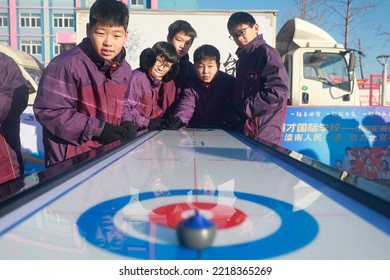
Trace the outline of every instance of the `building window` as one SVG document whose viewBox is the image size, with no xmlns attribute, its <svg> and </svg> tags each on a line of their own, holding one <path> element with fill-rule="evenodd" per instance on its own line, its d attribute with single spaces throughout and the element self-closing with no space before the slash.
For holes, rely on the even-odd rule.
<svg viewBox="0 0 390 280">
<path fill-rule="evenodd" d="M 61 45 L 60 44 L 56 44 L 55 42 L 54 47 L 54 54 L 55 56 L 60 54 L 61 52 Z"/>
<path fill-rule="evenodd" d="M 42 54 L 42 50 L 41 41 L 21 41 L 21 50 L 28 53 L 32 55 L 40 55 Z"/>
<path fill-rule="evenodd" d="M 23 27 L 41 27 L 41 17 L 39 14 L 23 13 L 20 16 L 20 26 Z"/>
<path fill-rule="evenodd" d="M 74 18 L 72 14 L 54 14 L 53 19 L 53 23 L 54 27 L 59 28 L 70 28 L 74 27 Z"/>
<path fill-rule="evenodd" d="M 143 0 L 131 0 L 131 5 L 134 5 L 143 6 Z"/>
<path fill-rule="evenodd" d="M 0 27 L 8 27 L 8 18 L 7 14 L 3 13 L 0 13 Z"/>
</svg>

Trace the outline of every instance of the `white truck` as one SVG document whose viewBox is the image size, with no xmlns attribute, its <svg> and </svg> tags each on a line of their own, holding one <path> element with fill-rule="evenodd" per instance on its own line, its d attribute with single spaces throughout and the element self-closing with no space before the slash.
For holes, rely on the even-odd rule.
<svg viewBox="0 0 390 280">
<path fill-rule="evenodd" d="M 13 59 L 17 64 L 22 72 L 24 77 L 27 81 L 29 89 L 29 99 L 28 104 L 29 106 L 33 105 L 33 102 L 35 98 L 38 87 L 39 80 L 42 74 L 43 68 L 42 64 L 35 58 L 27 53 L 21 51 L 4 45 L 0 45 L 0 51 Z"/>
<path fill-rule="evenodd" d="M 346 50 L 343 46 L 335 41 L 328 33 L 316 26 L 306 21 L 296 18 L 286 22 L 280 30 L 276 38 L 276 47 L 282 56 L 285 65 L 290 78 L 290 93 L 289 104 L 295 106 L 360 106 L 360 99 L 358 86 L 354 72 L 355 62 L 353 51 Z"/>
<path fill-rule="evenodd" d="M 353 56 L 324 31 L 316 26 L 300 19 L 293 19 L 287 22 L 280 30 L 277 35 L 276 22 L 277 10 L 263 11 L 248 10 L 255 18 L 266 41 L 280 51 L 290 77 L 290 91 L 289 104 L 295 106 L 360 106 L 358 86 L 354 74 L 354 67 Z M 191 61 L 193 52 L 197 47 L 203 44 L 211 44 L 218 48 L 221 53 L 221 70 L 235 76 L 235 65 L 237 58 L 235 54 L 237 47 L 233 41 L 228 38 L 227 22 L 231 14 L 235 12 L 230 10 L 217 11 L 191 10 L 151 10 L 130 10 L 129 31 L 129 38 L 126 45 L 128 56 L 127 58 L 133 68 L 137 68 L 139 64 L 139 56 L 142 50 L 153 45 L 157 41 L 166 40 L 169 25 L 176 20 L 180 19 L 188 21 L 197 32 L 198 36 L 195 40 L 189 54 Z M 85 36 L 89 13 L 89 9 L 76 9 L 76 39 L 79 43 Z"/>
</svg>

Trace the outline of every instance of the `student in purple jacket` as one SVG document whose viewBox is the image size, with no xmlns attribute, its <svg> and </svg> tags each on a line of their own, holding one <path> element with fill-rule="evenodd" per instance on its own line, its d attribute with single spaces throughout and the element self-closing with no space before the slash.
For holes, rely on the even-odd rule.
<svg viewBox="0 0 390 280">
<path fill-rule="evenodd" d="M 173 45 L 167 42 L 161 41 L 156 43 L 153 47 L 143 50 L 140 56 L 140 67 L 134 70 L 129 84 L 130 86 L 129 95 L 125 103 L 124 118 L 134 121 L 138 131 L 153 130 L 162 129 L 164 121 L 163 116 L 171 104 L 163 102 L 166 96 L 173 94 L 174 86 L 168 86 L 174 83 L 174 79 L 178 72 L 178 56 Z"/>
<path fill-rule="evenodd" d="M 135 137 L 136 131 L 135 125 L 128 119 L 122 119 L 124 101 L 129 89 L 129 82 L 132 71 L 131 67 L 125 60 L 125 50 L 123 46 L 127 39 L 128 33 L 127 29 L 129 17 L 128 7 L 120 1 L 112 0 L 97 0 L 90 9 L 89 22 L 86 27 L 87 35 L 80 44 L 54 58 L 45 69 L 39 84 L 37 95 L 34 105 L 34 114 L 43 127 L 43 139 L 46 166 L 52 165 L 82 153 L 121 139 Z"/>
<path fill-rule="evenodd" d="M 238 48 L 236 52 L 238 59 L 236 67 L 236 77 L 234 97 L 235 110 L 231 111 L 229 122 L 231 126 L 244 134 L 256 140 L 266 140 L 272 143 L 280 144 L 282 139 L 282 128 L 285 117 L 285 112 L 287 104 L 288 90 L 288 75 L 277 50 L 266 43 L 259 31 L 259 26 L 251 14 L 244 12 L 236 12 L 231 15 L 228 21 L 227 26 L 231 38 L 237 44 Z"/>
<path fill-rule="evenodd" d="M 29 89 L 28 91 L 27 82 L 18 66 L 14 60 L 6 55 L 0 52 L 0 138 L 0 184 L 23 176 L 24 168 L 21 150 L 20 134 L 20 116 L 27 106 Z"/>
<path fill-rule="evenodd" d="M 195 76 L 190 80 L 189 85 L 184 91 L 176 109 L 173 117 L 167 124 L 167 129 L 177 129 L 183 126 L 194 127 L 224 127 L 224 122 L 225 110 L 228 106 L 229 102 L 232 102 L 234 86 L 234 77 L 219 70 L 220 66 L 220 54 L 217 48 L 211 45 L 205 44 L 195 50 L 194 55 Z"/>
</svg>

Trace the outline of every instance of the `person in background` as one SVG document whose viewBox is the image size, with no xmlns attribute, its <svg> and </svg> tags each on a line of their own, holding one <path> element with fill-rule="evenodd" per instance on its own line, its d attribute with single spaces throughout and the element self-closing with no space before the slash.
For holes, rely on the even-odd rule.
<svg viewBox="0 0 390 280">
<path fill-rule="evenodd" d="M 351 147 L 349 146 L 348 145 L 345 149 L 345 153 L 344 155 L 342 164 L 344 169 L 347 170 L 349 170 L 351 168 L 350 163 L 352 159 L 356 159 L 354 155 Z"/>
<path fill-rule="evenodd" d="M 371 147 L 369 146 L 365 146 L 362 148 L 357 149 L 356 156 L 358 166 L 363 170 L 365 168 L 367 160 L 368 157 L 370 165 L 377 166 L 376 163 L 376 159 Z"/>
<path fill-rule="evenodd" d="M 178 63 L 179 67 L 179 71 L 177 75 L 174 80 L 176 82 L 168 84 L 164 84 L 163 86 L 168 88 L 164 91 L 171 93 L 164 96 L 162 103 L 163 108 L 169 108 L 166 113 L 166 116 L 171 116 L 181 95 L 181 94 L 186 86 L 188 80 L 190 80 L 194 75 L 194 65 L 190 62 L 188 53 L 194 41 L 197 36 L 197 34 L 193 27 L 187 21 L 181 20 L 176 20 L 168 27 L 167 42 L 171 43 L 175 47 L 177 54 L 179 58 Z"/>
<path fill-rule="evenodd" d="M 372 162 L 371 158 L 367 156 L 364 160 L 364 169 L 363 174 L 365 178 L 370 179 L 379 179 L 379 171 L 372 163 Z"/>
<path fill-rule="evenodd" d="M 357 176 L 362 176 L 363 174 L 363 170 L 358 167 L 357 164 L 356 159 L 351 159 L 350 162 L 350 169 L 346 171 L 348 171 L 348 172 L 353 174 Z"/>
<path fill-rule="evenodd" d="M 14 179 L 22 177 L 24 174 L 24 165 L 21 152 L 20 129 L 20 116 L 27 106 L 28 100 L 28 91 L 27 82 L 18 66 L 14 60 L 3 53 L 0 52 L 0 138 L 0 162 L 1 166 L 0 171 L 0 184 L 7 182 Z"/>
<path fill-rule="evenodd" d="M 177 129 L 183 126 L 194 127 L 215 127 L 222 128 L 224 124 L 224 111 L 228 103 L 232 101 L 234 86 L 234 77 L 219 70 L 220 66 L 220 53 L 218 49 L 211 45 L 205 44 L 196 49 L 193 57 L 196 76 L 189 82 L 189 86 L 185 89 L 179 102 L 172 119 L 168 121 L 167 129 Z"/>
<path fill-rule="evenodd" d="M 389 164 L 387 160 L 383 159 L 382 161 L 381 159 L 380 169 L 379 178 L 382 179 L 390 179 L 390 171 Z"/>
<path fill-rule="evenodd" d="M 335 166 L 338 170 L 343 171 L 344 170 L 343 165 L 343 161 L 339 159 L 340 160 L 336 160 Z"/>
<path fill-rule="evenodd" d="M 43 141 L 45 153 L 45 165 L 49 166 L 112 142 L 122 139 L 135 137 L 136 133 L 135 125 L 130 120 L 122 121 L 122 114 L 124 101 L 129 89 L 129 83 L 132 71 L 131 67 L 125 60 L 125 50 L 123 46 L 127 39 L 128 33 L 127 29 L 129 17 L 128 7 L 120 1 L 110 0 L 97 0 L 90 9 L 89 22 L 86 27 L 87 35 L 80 44 L 54 58 L 45 69 L 41 79 L 33 108 L 36 117 L 43 127 Z"/>
<path fill-rule="evenodd" d="M 282 139 L 282 128 L 285 117 L 285 112 L 287 104 L 289 80 L 287 72 L 282 62 L 279 52 L 274 48 L 267 44 L 259 32 L 260 28 L 253 16 L 245 12 L 235 12 L 230 17 L 228 21 L 227 26 L 231 39 L 235 42 L 238 47 L 236 54 L 238 58 L 236 66 L 236 77 L 234 99 L 234 109 L 230 112 L 228 122 L 232 128 L 255 140 L 265 140 L 276 144 L 280 144 Z"/>
<path fill-rule="evenodd" d="M 390 147 L 388 146 L 383 146 L 381 151 L 377 153 L 374 155 L 375 161 L 379 167 L 380 164 L 381 166 L 383 160 L 387 161 L 389 164 L 390 160 Z"/>
<path fill-rule="evenodd" d="M 177 63 L 178 61 L 178 56 L 173 45 L 167 42 L 161 41 L 154 44 L 153 48 L 148 48 L 142 51 L 140 57 L 140 67 L 134 70 L 129 84 L 130 86 L 129 95 L 125 103 L 124 118 L 134 121 L 138 131 L 143 132 L 146 128 L 148 131 L 161 129 L 165 123 L 163 117 L 168 107 L 162 103 L 166 95 L 172 94 L 173 87 L 162 85 L 169 84 L 174 84 L 173 80 L 179 71 Z"/>
</svg>

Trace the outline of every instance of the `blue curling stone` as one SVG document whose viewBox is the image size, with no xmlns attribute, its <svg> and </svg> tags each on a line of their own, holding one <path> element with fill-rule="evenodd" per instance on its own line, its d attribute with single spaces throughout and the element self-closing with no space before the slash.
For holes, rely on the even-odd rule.
<svg viewBox="0 0 390 280">
<path fill-rule="evenodd" d="M 196 210 L 194 215 L 187 219 L 180 222 L 177 227 L 177 236 L 181 245 L 189 248 L 198 250 L 210 247 L 215 238 L 216 230 L 214 223 L 208 220 L 204 217 Z"/>
</svg>

